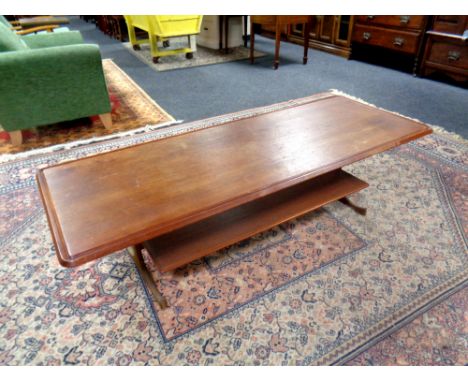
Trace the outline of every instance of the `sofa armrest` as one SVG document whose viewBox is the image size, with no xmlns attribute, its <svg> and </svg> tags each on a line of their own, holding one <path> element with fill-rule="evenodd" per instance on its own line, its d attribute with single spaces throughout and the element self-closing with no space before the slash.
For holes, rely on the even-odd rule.
<svg viewBox="0 0 468 382">
<path fill-rule="evenodd" d="M 6 131 L 16 130 L 110 112 L 111 108 L 103 72 L 101 57 L 97 45 L 80 44 L 75 45 L 0 53 L 0 123 Z"/>
<path fill-rule="evenodd" d="M 55 33 L 39 34 L 34 34 L 30 35 L 22 36 L 23 41 L 32 49 L 38 49 L 43 48 L 60 46 L 78 44 L 83 44 L 83 39 L 81 33 L 77 31 L 70 31 L 66 32 Z"/>
</svg>

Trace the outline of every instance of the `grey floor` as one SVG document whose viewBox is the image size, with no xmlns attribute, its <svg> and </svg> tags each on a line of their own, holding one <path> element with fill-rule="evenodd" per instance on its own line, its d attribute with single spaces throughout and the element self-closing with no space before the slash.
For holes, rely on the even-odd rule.
<svg viewBox="0 0 468 382">
<path fill-rule="evenodd" d="M 103 58 L 111 58 L 159 104 L 175 118 L 190 121 L 253 107 L 266 105 L 291 99 L 302 97 L 330 89 L 337 89 L 379 106 L 420 120 L 427 123 L 440 126 L 468 138 L 468 91 L 461 87 L 428 79 L 414 77 L 410 74 L 354 60 L 349 60 L 315 50 L 309 50 L 309 64 L 302 66 L 302 46 L 286 43 L 281 43 L 280 60 L 280 67 L 276 72 L 272 69 L 274 42 L 266 38 L 256 37 L 256 49 L 270 54 L 257 60 L 254 65 L 249 65 L 248 60 L 200 67 L 162 72 L 157 72 L 142 62 L 124 48 L 121 43 L 105 35 L 92 24 L 73 17 L 71 21 L 71 29 L 76 29 L 81 31 L 86 42 L 99 44 Z"/>
</svg>

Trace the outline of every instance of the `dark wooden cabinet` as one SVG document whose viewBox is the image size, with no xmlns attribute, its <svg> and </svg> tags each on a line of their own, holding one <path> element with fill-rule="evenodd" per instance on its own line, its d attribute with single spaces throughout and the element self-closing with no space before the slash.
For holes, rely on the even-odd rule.
<svg viewBox="0 0 468 382">
<path fill-rule="evenodd" d="M 424 34 L 429 16 L 406 16 L 402 15 L 380 16 L 362 16 L 355 16 L 355 24 L 353 29 L 352 40 L 353 44 L 365 45 L 371 48 L 375 47 L 387 50 L 395 54 L 403 54 L 413 59 L 413 72 L 416 72 L 424 38 Z"/>
<path fill-rule="evenodd" d="M 426 34 L 426 40 L 423 58 L 421 68 L 421 75 L 426 76 L 435 73 L 441 73 L 457 81 L 467 82 L 468 78 L 468 39 L 467 35 L 468 25 L 468 16 L 434 16 L 430 28 Z"/>
<path fill-rule="evenodd" d="M 351 51 L 350 46 L 353 20 L 354 16 L 333 16 L 312 16 L 309 44 L 310 47 L 349 58 Z M 297 24 L 291 26 L 286 32 L 287 40 L 302 45 L 304 40 L 304 24 Z"/>
</svg>

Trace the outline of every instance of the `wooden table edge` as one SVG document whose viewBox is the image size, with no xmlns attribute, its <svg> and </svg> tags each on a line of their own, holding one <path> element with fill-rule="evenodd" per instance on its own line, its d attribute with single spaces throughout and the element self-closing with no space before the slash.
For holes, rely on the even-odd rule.
<svg viewBox="0 0 468 382">
<path fill-rule="evenodd" d="M 57 224 L 57 220 L 53 206 L 47 202 L 46 195 L 43 195 L 44 204 L 53 235 L 52 235 L 59 251 L 57 255 L 61 264 L 66 267 L 74 267 L 99 258 L 116 251 L 125 249 L 130 246 L 138 244 L 150 239 L 212 216 L 245 203 L 247 203 L 259 197 L 266 196 L 282 189 L 292 186 L 366 158 L 372 155 L 382 152 L 426 135 L 430 134 L 432 130 L 428 128 L 424 131 L 410 134 L 402 138 L 397 142 L 387 143 L 362 153 L 356 158 L 349 158 L 328 166 L 306 173 L 300 175 L 252 192 L 231 199 L 207 209 L 201 210 L 164 224 L 137 232 L 128 238 L 122 238 L 111 243 L 100 246 L 80 253 L 71 257 L 68 252 L 62 235 L 60 230 L 56 229 Z M 45 178 L 40 185 L 45 185 L 48 191 Z"/>
<path fill-rule="evenodd" d="M 68 252 L 58 220 L 53 206 L 50 202 L 50 194 L 48 184 L 43 172 L 44 169 L 38 169 L 36 173 L 36 178 L 40 195 L 42 200 L 48 224 L 51 230 L 54 245 L 57 251 L 56 256 L 60 264 L 65 267 L 71 267 L 76 266 L 75 262 L 71 258 Z"/>
<path fill-rule="evenodd" d="M 100 258 L 109 254 L 143 242 L 193 223 L 210 217 L 254 200 L 254 199 L 269 195 L 284 188 L 290 187 L 364 159 L 368 157 L 382 152 L 422 137 L 432 133 L 432 129 L 424 123 L 417 121 L 412 121 L 423 126 L 424 130 L 408 134 L 396 141 L 385 143 L 365 151 L 354 157 L 345 159 L 300 175 L 280 181 L 263 188 L 224 201 L 207 209 L 199 210 L 174 220 L 145 229 L 128 236 L 79 253 L 71 256 L 66 245 L 53 204 L 49 203 L 50 197 L 46 179 L 44 175 L 44 170 L 65 164 L 65 162 L 37 170 L 37 178 L 42 199 L 44 204 L 49 225 L 51 229 L 53 239 L 58 252 L 57 257 L 61 265 L 65 267 L 75 267 Z M 329 92 L 330 97 L 318 98 L 311 101 L 313 102 L 340 95 Z M 350 99 L 352 101 L 368 107 L 374 109 L 375 107 Z M 113 150 L 113 152 L 134 147 L 134 145 Z M 74 160 L 76 161 L 90 158 L 96 155 L 92 155 Z M 197 131 L 189 131 L 175 136 L 193 133 Z M 156 142 L 174 137 L 170 136 L 162 138 Z M 136 145 L 152 143 L 157 141 L 148 141 Z M 221 126 L 221 124 L 207 127 L 208 128 Z M 401 118 L 409 120 L 403 116 L 395 115 Z M 99 153 L 98 155 L 104 155 L 107 153 Z M 319 94 L 327 94 L 327 92 Z"/>
<path fill-rule="evenodd" d="M 101 152 L 83 157 L 69 160 L 51 165 L 40 170 L 45 170 L 61 166 L 70 162 L 75 162 L 103 155 L 128 149 L 135 147 L 162 141 L 173 138 L 182 136 L 200 131 L 218 127 L 231 123 L 243 120 L 257 117 L 277 112 L 283 110 L 269 110 L 271 111 L 264 112 L 258 115 L 252 115 L 239 118 L 232 121 L 227 121 L 198 129 L 181 132 L 181 133 L 160 138 L 159 139 L 136 143 L 129 146 L 121 147 L 104 152 Z M 317 97 L 301 105 L 294 105 L 297 106 L 301 106 L 330 98 L 339 97 L 347 98 L 334 93 L 330 91 L 318 93 L 310 97 L 317 96 Z M 177 125 L 179 127 L 186 125 L 201 123 L 204 119 L 198 120 Z M 229 113 L 211 118 L 222 118 L 233 113 Z M 286 103 L 294 101 L 294 99 L 292 99 L 281 103 Z M 94 144 L 99 144 L 103 142 L 98 142 Z M 251 110 L 249 108 L 245 111 Z"/>
</svg>

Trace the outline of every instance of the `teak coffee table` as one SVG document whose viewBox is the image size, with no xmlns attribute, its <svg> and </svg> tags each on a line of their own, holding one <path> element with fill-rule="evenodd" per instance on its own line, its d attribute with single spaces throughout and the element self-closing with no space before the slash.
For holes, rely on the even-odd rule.
<svg viewBox="0 0 468 382">
<path fill-rule="evenodd" d="M 128 247 L 147 285 L 161 307 L 167 306 L 143 260 L 141 249 L 146 248 L 160 272 L 170 271 L 232 244 L 334 201 L 342 201 L 364 215 L 365 209 L 355 206 L 346 196 L 368 187 L 367 183 L 342 170 L 344 166 L 431 133 L 431 129 L 425 125 L 332 93 L 321 93 L 305 104 L 225 123 L 212 127 L 56 165 L 37 171 L 38 182 L 60 264 L 66 267 L 74 267 L 103 257 Z"/>
</svg>

